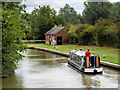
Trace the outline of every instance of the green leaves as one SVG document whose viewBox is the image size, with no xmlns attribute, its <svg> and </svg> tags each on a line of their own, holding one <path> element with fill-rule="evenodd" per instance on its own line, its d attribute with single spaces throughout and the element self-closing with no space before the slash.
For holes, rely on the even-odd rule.
<svg viewBox="0 0 120 90">
<path fill-rule="evenodd" d="M 87 24 L 77 24 L 75 25 L 70 25 L 70 29 L 69 27 L 68 33 L 71 37 L 72 41 L 71 39 L 71 43 L 76 43 L 83 44 L 82 41 L 84 40 L 81 40 L 83 36 L 84 32 L 83 34 L 84 30 L 85 30 L 90 26 Z M 83 37 L 83 39 L 84 39 L 84 38 Z"/>
<path fill-rule="evenodd" d="M 55 15 L 56 13 L 54 9 L 50 8 L 49 4 L 48 6 L 39 7 L 38 9 L 35 8 L 32 12 L 32 14 L 29 14 L 29 20 L 31 28 L 31 33 L 30 34 L 32 35 L 32 39 L 36 39 L 43 40 L 45 39 L 45 33 L 52 28 L 55 24 L 55 20 L 53 19 L 55 19 Z"/>
<path fill-rule="evenodd" d="M 2 74 L 4 75 L 8 75 L 12 72 L 17 68 L 17 65 L 20 59 L 22 59 L 23 56 L 19 53 L 23 51 L 24 51 L 25 47 L 22 43 L 22 39 L 24 38 L 24 33 L 26 29 L 28 29 L 26 20 L 21 18 L 21 14 L 20 12 L 21 10 L 18 4 L 16 3 L 4 3 L 2 7 L 3 7 L 2 10 L 2 66 L 3 64 L 2 69 Z M 12 5 L 14 6 L 11 6 Z"/>
<path fill-rule="evenodd" d="M 96 29 L 97 33 L 96 37 L 97 39 L 97 43 L 98 45 L 102 45 L 103 47 L 103 45 L 110 46 L 115 46 L 116 43 L 117 45 L 118 41 L 117 42 L 118 38 L 117 36 L 118 36 L 117 32 L 118 34 L 118 29 L 116 24 L 114 24 L 112 20 L 105 19 L 101 19 L 97 21 L 99 22 L 95 24 Z"/>
<path fill-rule="evenodd" d="M 110 17 L 110 11 L 112 4 L 108 2 L 86 2 L 88 3 L 85 2 L 84 4 L 85 8 L 83 12 L 83 18 L 84 22 L 89 24 L 93 25 L 98 22 L 96 21 L 101 18 L 102 16 L 102 18 L 106 18 L 106 19 Z"/>
<path fill-rule="evenodd" d="M 68 34 L 70 35 L 71 39 L 70 39 L 71 41 L 69 42 L 74 43 L 75 43 L 83 45 L 91 45 L 106 46 L 113 46 L 118 47 L 119 40 L 119 36 L 117 24 L 113 23 L 113 21 L 108 19 L 102 19 L 102 18 L 98 20 L 98 24 L 97 22 L 94 26 L 92 25 L 84 24 L 70 25 L 70 28 L 68 28 Z"/>
<path fill-rule="evenodd" d="M 39 5 L 39 8 L 35 8 L 32 12 L 32 14 L 28 14 L 29 19 L 28 22 L 30 25 L 31 29 L 31 33 L 29 33 L 29 39 L 35 39 L 44 40 L 45 38 L 45 33 L 49 30 L 56 25 L 58 26 L 62 26 L 67 27 L 68 23 L 73 24 L 78 24 L 82 22 L 81 15 L 76 12 L 73 7 L 69 7 L 71 6 L 67 4 L 63 7 L 65 8 L 61 8 L 58 15 L 56 15 L 56 11 L 54 9 L 50 8 L 49 4 L 48 6 L 44 6 L 40 7 Z"/>
<path fill-rule="evenodd" d="M 81 15 L 80 14 L 78 15 L 76 11 L 75 11 L 73 7 L 69 7 L 71 6 L 68 4 L 66 4 L 63 9 L 62 7 L 59 11 L 59 16 L 63 18 L 64 19 L 66 24 L 69 23 L 73 24 L 77 24 L 81 23 Z"/>
</svg>

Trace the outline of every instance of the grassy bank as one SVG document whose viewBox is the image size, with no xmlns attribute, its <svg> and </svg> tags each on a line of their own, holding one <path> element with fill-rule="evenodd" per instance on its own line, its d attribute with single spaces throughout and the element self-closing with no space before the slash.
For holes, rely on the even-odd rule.
<svg viewBox="0 0 120 90">
<path fill-rule="evenodd" d="M 40 44 L 25 44 L 29 47 L 38 47 L 51 49 L 68 53 L 72 50 L 76 50 L 75 49 L 79 50 L 81 47 L 83 51 L 87 51 L 88 47 L 90 49 L 91 53 L 95 55 L 99 55 L 102 61 L 105 61 L 117 64 L 120 64 L 120 62 L 118 62 L 118 51 L 120 51 L 120 49 L 117 49 L 108 47 L 104 47 L 92 46 L 88 46 L 74 45 L 56 45 L 56 48 L 54 49 L 52 45 Z M 103 55 L 107 56 L 105 57 L 107 58 L 103 58 Z"/>
</svg>

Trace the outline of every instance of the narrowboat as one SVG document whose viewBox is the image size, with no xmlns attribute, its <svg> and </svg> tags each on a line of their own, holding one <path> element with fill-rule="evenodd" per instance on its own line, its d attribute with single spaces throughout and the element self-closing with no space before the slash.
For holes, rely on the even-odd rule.
<svg viewBox="0 0 120 90">
<path fill-rule="evenodd" d="M 84 51 L 80 51 L 74 50 L 72 51 L 70 51 L 70 55 L 68 59 L 68 64 L 70 64 L 72 66 L 85 73 L 102 73 L 103 71 L 103 70 L 100 64 L 100 57 L 97 55 L 93 55 L 91 54 L 90 58 L 85 56 L 85 52 Z"/>
</svg>

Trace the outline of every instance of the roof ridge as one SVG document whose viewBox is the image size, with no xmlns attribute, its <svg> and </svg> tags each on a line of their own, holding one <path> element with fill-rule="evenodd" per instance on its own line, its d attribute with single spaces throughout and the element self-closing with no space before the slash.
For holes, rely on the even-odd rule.
<svg viewBox="0 0 120 90">
<path fill-rule="evenodd" d="M 53 27 L 53 28 L 45 33 L 45 34 L 54 35 L 58 33 L 60 31 L 66 27 Z"/>
</svg>

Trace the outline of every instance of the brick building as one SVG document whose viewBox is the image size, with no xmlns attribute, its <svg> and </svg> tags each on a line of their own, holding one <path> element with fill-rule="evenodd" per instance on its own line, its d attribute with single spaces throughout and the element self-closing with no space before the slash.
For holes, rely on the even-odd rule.
<svg viewBox="0 0 120 90">
<path fill-rule="evenodd" d="M 45 32 L 46 38 L 46 44 L 53 44 L 53 39 L 56 40 L 56 45 L 68 44 L 69 42 L 69 37 L 67 33 L 66 32 L 64 27 L 54 27 L 54 28 L 50 30 L 46 33 Z"/>
</svg>

